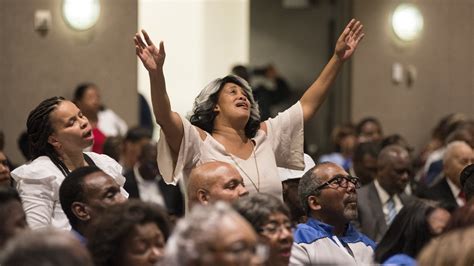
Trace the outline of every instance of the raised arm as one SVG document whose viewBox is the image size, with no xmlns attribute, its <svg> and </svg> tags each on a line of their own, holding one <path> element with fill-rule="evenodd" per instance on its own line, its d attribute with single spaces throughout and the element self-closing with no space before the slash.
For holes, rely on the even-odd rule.
<svg viewBox="0 0 474 266">
<path fill-rule="evenodd" d="M 134 38 L 136 53 L 149 73 L 151 92 L 153 110 L 157 123 L 160 125 L 166 136 L 167 141 L 173 153 L 174 161 L 176 160 L 184 133 L 183 130 L 183 125 L 180 116 L 171 110 L 170 100 L 166 91 L 165 79 L 163 72 L 163 67 L 165 59 L 165 51 L 163 42 L 160 42 L 159 49 L 152 42 L 145 30 L 141 30 L 145 41 L 144 42 L 139 32 L 137 33 Z"/>
<path fill-rule="evenodd" d="M 351 57 L 364 35 L 362 31 L 363 25 L 358 21 L 352 19 L 341 34 L 337 41 L 334 54 L 317 79 L 306 91 L 300 100 L 302 107 L 304 120 L 305 122 L 312 118 L 326 98 L 328 90 L 333 83 L 344 62 Z"/>
</svg>

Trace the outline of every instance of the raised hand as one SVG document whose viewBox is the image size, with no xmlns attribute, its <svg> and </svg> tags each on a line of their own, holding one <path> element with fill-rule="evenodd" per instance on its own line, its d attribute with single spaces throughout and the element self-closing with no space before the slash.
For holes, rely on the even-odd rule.
<svg viewBox="0 0 474 266">
<path fill-rule="evenodd" d="M 356 49 L 359 43 L 365 35 L 362 30 L 363 26 L 359 20 L 352 19 L 348 24 L 338 39 L 336 45 L 335 50 L 335 54 L 340 60 L 344 61 L 350 58 Z"/>
<path fill-rule="evenodd" d="M 154 45 L 150 38 L 145 30 L 142 30 L 142 32 L 145 42 L 143 40 L 140 33 L 136 33 L 134 39 L 136 51 L 137 56 L 139 57 L 143 64 L 145 68 L 149 71 L 154 71 L 158 69 L 162 69 L 166 56 L 163 42 L 161 41 L 159 45 L 159 49 Z"/>
</svg>

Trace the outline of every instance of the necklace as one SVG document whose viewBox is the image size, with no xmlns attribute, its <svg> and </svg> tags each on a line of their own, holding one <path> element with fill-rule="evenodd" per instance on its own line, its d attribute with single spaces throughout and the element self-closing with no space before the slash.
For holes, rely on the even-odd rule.
<svg viewBox="0 0 474 266">
<path fill-rule="evenodd" d="M 237 162 L 232 154 L 228 153 L 230 157 L 234 163 L 241 171 L 241 172 L 245 174 L 245 175 L 250 181 L 255 188 L 258 193 L 260 192 L 260 176 L 257 162 L 255 152 L 255 143 L 254 145 L 252 140 L 253 152 L 253 156 L 256 170 L 257 174 L 257 184 L 255 184 L 254 180 L 248 175 L 246 171 L 244 171 L 242 167 Z"/>
</svg>

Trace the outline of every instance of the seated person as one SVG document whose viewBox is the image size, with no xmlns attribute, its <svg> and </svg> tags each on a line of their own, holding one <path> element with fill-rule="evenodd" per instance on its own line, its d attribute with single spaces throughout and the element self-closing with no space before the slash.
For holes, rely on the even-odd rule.
<svg viewBox="0 0 474 266">
<path fill-rule="evenodd" d="M 357 137 L 355 131 L 354 126 L 350 124 L 340 126 L 336 126 L 333 130 L 331 134 L 331 141 L 334 147 L 334 152 L 327 154 L 322 155 L 319 159 L 319 162 L 332 162 L 342 167 L 347 171 L 352 167 L 352 159 L 355 147 L 357 143 Z"/>
<path fill-rule="evenodd" d="M 307 172 L 302 178 L 299 185 L 299 193 L 303 208 L 309 218 L 307 222 L 298 226 L 294 233 L 294 241 L 290 261 L 290 265 L 312 265 L 323 264 L 356 265 L 372 263 L 372 259 L 375 243 L 366 236 L 356 230 L 350 222 L 357 219 L 357 195 L 356 188 L 360 187 L 359 180 L 351 176 L 339 166 L 333 163 L 326 162 L 318 164 Z"/>
<path fill-rule="evenodd" d="M 116 204 L 122 203 L 127 200 L 120 192 L 120 187 L 114 179 L 95 166 L 87 166 L 75 170 L 70 173 L 61 185 L 59 189 L 59 197 L 61 206 L 71 225 L 72 231 L 81 242 L 82 244 L 86 244 L 85 236 L 90 228 L 90 224 L 101 215 L 106 208 Z"/>
<path fill-rule="evenodd" d="M 81 245 L 80 242 L 67 232 L 51 228 L 43 229 L 25 232 L 14 238 L 1 253 L 0 260 L 0 265 L 5 266 L 19 266 L 24 265 L 47 266 L 94 266 L 90 255 L 86 248 Z"/>
<path fill-rule="evenodd" d="M 137 198 L 141 200 L 158 204 L 166 208 L 169 214 L 178 217 L 184 216 L 184 201 L 180 186 L 169 185 L 165 183 L 162 177 L 161 177 L 157 163 L 157 149 L 156 144 L 151 142 L 149 141 L 143 145 L 137 161 L 132 169 L 125 173 L 126 181 L 123 188 L 129 193 L 130 198 Z"/>
<path fill-rule="evenodd" d="M 5 244 L 12 238 L 16 235 L 28 228 L 26 220 L 26 216 L 21 203 L 21 199 L 16 190 L 10 187 L 0 187 L 0 250 L 2 250 Z"/>
<path fill-rule="evenodd" d="M 462 189 L 466 198 L 466 201 L 471 201 L 474 197 L 474 163 L 472 163 L 464 168 L 461 173 L 460 176 L 460 181 Z"/>
<path fill-rule="evenodd" d="M 222 201 L 217 203 L 208 205 L 199 205 L 195 206 L 186 217 L 179 221 L 172 235 L 169 240 L 165 252 L 165 257 L 163 265 L 171 266 L 192 265 L 247 265 L 252 266 L 261 265 L 266 257 L 266 250 L 264 246 L 258 245 L 257 236 L 250 224 L 228 205 Z"/>
<path fill-rule="evenodd" d="M 217 161 L 205 163 L 192 169 L 188 182 L 187 190 L 188 204 L 189 208 L 191 208 L 197 204 L 204 204 L 204 205 L 221 200 L 231 202 L 243 196 L 245 196 L 249 193 L 245 187 L 244 182 L 242 177 L 235 167 L 229 163 Z"/>
<path fill-rule="evenodd" d="M 137 200 L 130 200 L 122 204 L 118 204 L 107 209 L 92 225 L 88 235 L 88 248 L 91 253 L 96 266 L 105 266 L 112 265 L 116 266 L 145 265 L 153 266 L 162 260 L 165 245 L 171 232 L 167 214 L 165 210 L 158 205 Z"/>
<path fill-rule="evenodd" d="M 3 186 L 11 187 L 12 185 L 12 177 L 11 179 L 9 164 L 6 155 L 0 149 L 0 187 Z"/>
<path fill-rule="evenodd" d="M 262 242 L 266 243 L 270 247 L 269 257 L 265 265 L 278 266 L 285 266 L 289 264 L 292 244 L 293 240 L 292 231 L 292 226 L 289 209 L 277 198 L 271 195 L 263 193 L 257 194 L 242 198 L 236 201 L 233 206 L 253 227 Z"/>
</svg>

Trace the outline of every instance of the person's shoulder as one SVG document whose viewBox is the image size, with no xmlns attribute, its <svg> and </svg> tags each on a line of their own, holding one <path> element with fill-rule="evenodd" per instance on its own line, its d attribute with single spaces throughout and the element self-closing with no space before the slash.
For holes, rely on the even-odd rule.
<svg viewBox="0 0 474 266">
<path fill-rule="evenodd" d="M 21 179 L 36 179 L 53 178 L 58 175 L 61 175 L 61 172 L 47 156 L 41 156 L 31 161 L 26 163 L 18 167 L 11 172 L 12 177 L 17 181 Z"/>
<path fill-rule="evenodd" d="M 304 243 L 309 244 L 322 238 L 327 237 L 327 233 L 322 230 L 320 230 L 308 224 L 299 224 L 296 229 L 294 233 L 294 242 L 298 244 Z"/>
<path fill-rule="evenodd" d="M 370 246 L 374 251 L 376 247 L 376 245 L 375 241 L 374 241 L 366 235 L 362 233 L 359 231 L 356 232 L 359 234 L 359 235 L 361 242 L 365 244 L 366 246 Z"/>
</svg>

